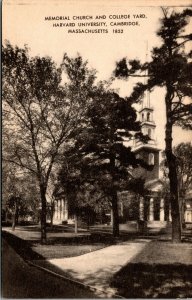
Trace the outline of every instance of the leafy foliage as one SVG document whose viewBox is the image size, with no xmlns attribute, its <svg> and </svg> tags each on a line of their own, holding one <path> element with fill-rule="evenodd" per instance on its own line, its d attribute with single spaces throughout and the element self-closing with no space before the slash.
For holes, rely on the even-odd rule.
<svg viewBox="0 0 192 300">
<path fill-rule="evenodd" d="M 72 196 L 71 203 L 76 207 L 85 205 L 89 205 L 96 208 L 100 207 L 104 202 L 104 207 L 108 202 L 113 209 L 117 219 L 118 215 L 117 195 L 118 191 L 125 190 L 128 186 L 127 182 L 131 177 L 130 173 L 128 169 L 137 167 L 141 165 L 146 168 L 148 166 L 141 160 L 136 158 L 134 152 L 131 151 L 131 145 L 126 147 L 125 142 L 131 142 L 135 135 L 147 142 L 148 138 L 140 133 L 140 124 L 137 120 L 136 112 L 127 98 L 122 98 L 114 91 L 105 89 L 105 86 L 100 85 L 94 95 L 94 100 L 90 104 L 87 111 L 87 126 L 81 130 L 76 138 L 74 143 L 65 154 L 67 159 L 60 172 L 60 186 L 65 187 L 65 193 L 67 197 Z M 118 233 L 118 220 L 115 229 Z"/>
<path fill-rule="evenodd" d="M 152 53 L 152 60 L 144 64 L 140 64 L 140 74 L 139 71 L 139 62 L 136 66 L 134 75 L 132 73 L 129 67 L 130 62 L 125 59 L 117 63 L 117 67 L 115 72 L 117 76 L 127 79 L 131 76 L 142 76 L 149 77 L 146 84 L 140 82 L 135 86 L 133 91 L 129 98 L 132 101 L 140 101 L 142 98 L 145 91 L 146 90 L 152 91 L 156 86 L 164 87 L 166 91 L 165 99 L 164 99 L 166 107 L 166 135 L 165 139 L 166 145 L 165 151 L 166 155 L 169 172 L 168 174 L 170 183 L 170 195 L 172 218 L 172 239 L 177 242 L 181 241 L 180 216 L 178 197 L 178 190 L 177 167 L 176 159 L 173 153 L 172 144 L 172 129 L 173 125 L 181 125 L 182 127 L 191 128 L 191 115 L 192 105 L 191 101 L 188 101 L 192 94 L 192 71 L 191 52 L 187 52 L 184 45 L 192 40 L 192 35 L 185 32 L 192 15 L 192 9 L 186 9 L 179 13 L 172 11 L 170 14 L 168 9 L 161 8 L 164 16 L 161 20 L 161 26 L 157 33 L 157 35 L 162 39 L 162 46 L 153 48 Z"/>
<path fill-rule="evenodd" d="M 191 143 L 181 143 L 172 149 L 176 158 L 177 168 L 177 173 L 179 184 L 179 194 L 180 196 L 185 198 L 186 194 L 191 190 L 192 186 L 192 147 Z M 162 168 L 165 180 L 167 179 L 168 175 L 168 168 L 166 158 L 164 158 L 164 159 L 161 163 L 161 168 Z"/>
<path fill-rule="evenodd" d="M 3 91 L 4 129 L 5 134 L 11 134 L 13 143 L 11 150 L 5 152 L 4 159 L 24 169 L 26 169 L 36 176 L 39 184 L 39 188 L 42 207 L 42 225 L 45 241 L 46 223 L 46 194 L 49 183 L 50 175 L 60 156 L 60 150 L 68 140 L 76 133 L 78 128 L 83 125 L 83 121 L 84 115 L 87 109 L 87 104 L 91 98 L 91 91 L 93 91 L 94 71 L 88 69 L 87 62 L 84 63 L 81 57 L 71 59 L 65 54 L 62 67 L 57 67 L 50 57 L 30 57 L 28 48 L 20 49 L 18 46 L 14 47 L 8 42 L 6 42 L 2 52 Z M 68 82 L 62 83 L 63 71 L 68 78 Z"/>
</svg>

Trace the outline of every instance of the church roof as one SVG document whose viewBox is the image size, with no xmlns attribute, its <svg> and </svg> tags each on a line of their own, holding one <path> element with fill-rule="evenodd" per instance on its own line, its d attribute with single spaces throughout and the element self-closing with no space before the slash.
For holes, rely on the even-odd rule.
<svg viewBox="0 0 192 300">
<path fill-rule="evenodd" d="M 158 148 L 157 147 L 155 144 L 148 144 L 150 143 L 146 144 L 140 143 L 142 144 L 138 144 L 140 145 L 134 147 L 133 150 L 135 152 L 136 152 L 144 148 L 145 149 L 152 150 L 158 152 L 162 150 Z"/>
<path fill-rule="evenodd" d="M 151 190 L 149 191 L 160 192 L 162 189 L 163 184 L 162 181 L 159 179 L 152 179 L 154 180 L 147 181 L 145 184 L 145 188 Z"/>
</svg>

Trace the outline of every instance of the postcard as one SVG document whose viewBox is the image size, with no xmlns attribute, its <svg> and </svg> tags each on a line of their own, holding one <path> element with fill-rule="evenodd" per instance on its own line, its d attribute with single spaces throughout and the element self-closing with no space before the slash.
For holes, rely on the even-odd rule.
<svg viewBox="0 0 192 300">
<path fill-rule="evenodd" d="M 2 156 L 2 298 L 37 298 L 42 299 L 75 298 L 192 298 L 192 183 L 191 86 L 191 19 L 192 13 L 190 1 L 172 0 L 168 1 L 88 0 L 5 0 L 2 4 Z"/>
</svg>

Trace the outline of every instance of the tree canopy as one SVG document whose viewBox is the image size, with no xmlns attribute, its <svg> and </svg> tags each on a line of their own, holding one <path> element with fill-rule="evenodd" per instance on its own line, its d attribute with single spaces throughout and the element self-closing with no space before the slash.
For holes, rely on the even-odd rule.
<svg viewBox="0 0 192 300">
<path fill-rule="evenodd" d="M 13 47 L 8 41 L 2 49 L 3 94 L 3 102 L 4 120 L 3 127 L 4 133 L 12 136 L 12 145 L 9 151 L 5 152 L 4 159 L 23 168 L 28 170 L 36 176 L 39 184 L 42 212 L 41 220 L 42 236 L 42 241 L 46 239 L 46 194 L 49 181 L 50 175 L 56 162 L 59 157 L 59 151 L 66 141 L 73 136 L 77 130 L 83 123 L 83 117 L 87 108 L 87 104 L 92 98 L 94 87 L 95 72 L 88 69 L 87 64 L 79 55 L 75 58 L 69 58 L 65 53 L 62 65 L 58 67 L 56 65 L 50 57 L 30 57 L 28 48 Z M 63 72 L 68 81 L 62 82 Z"/>
<path fill-rule="evenodd" d="M 173 241 L 178 242 L 181 240 L 180 217 L 178 198 L 178 184 L 176 168 L 176 159 L 173 153 L 172 144 L 172 127 L 177 124 L 190 128 L 191 126 L 191 117 L 192 105 L 188 100 L 192 95 L 192 79 L 191 75 L 192 71 L 191 52 L 186 50 L 185 44 L 192 40 L 192 35 L 187 33 L 187 26 L 192 15 L 192 9 L 184 9 L 183 12 L 178 13 L 173 10 L 162 8 L 163 17 L 161 20 L 161 26 L 157 33 L 162 42 L 161 46 L 153 48 L 151 55 L 151 61 L 142 64 L 138 61 L 132 60 L 128 60 L 124 58 L 116 64 L 115 76 L 122 78 L 128 78 L 132 76 L 142 77 L 141 76 L 148 78 L 147 79 L 146 83 L 138 82 L 134 88 L 132 93 L 129 97 L 130 101 L 140 101 L 142 98 L 145 91 L 146 90 L 152 91 L 155 87 L 164 87 L 166 91 L 164 100 L 166 108 L 165 142 L 166 144 L 165 150 L 169 172 L 171 209 L 172 217 L 172 235 Z"/>
<path fill-rule="evenodd" d="M 66 157 L 71 157 L 70 162 L 71 169 L 68 177 L 69 164 L 63 166 L 61 173 L 62 175 L 62 183 L 72 190 L 73 196 L 76 197 L 76 202 L 78 202 L 77 195 L 85 184 L 94 185 L 91 195 L 95 196 L 97 192 L 97 199 L 103 199 L 107 198 L 112 207 L 114 224 L 113 229 L 113 235 L 119 235 L 118 212 L 118 201 L 117 192 L 127 189 L 128 185 L 128 181 L 132 178 L 128 168 L 134 168 L 140 166 L 148 167 L 141 159 L 137 159 L 134 153 L 131 149 L 132 144 L 126 147 L 125 142 L 130 142 L 136 136 L 147 143 L 148 137 L 142 135 L 140 131 L 140 124 L 137 120 L 137 115 L 135 110 L 126 98 L 121 98 L 118 94 L 111 90 L 107 90 L 101 85 L 88 108 L 86 117 L 87 119 L 87 126 L 81 130 L 76 138 L 74 143 L 67 153 L 65 153 Z"/>
</svg>

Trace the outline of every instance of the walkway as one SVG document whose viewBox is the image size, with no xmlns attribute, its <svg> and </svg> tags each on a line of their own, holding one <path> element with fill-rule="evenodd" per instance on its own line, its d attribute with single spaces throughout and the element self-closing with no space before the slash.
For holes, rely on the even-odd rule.
<svg viewBox="0 0 192 300">
<path fill-rule="evenodd" d="M 38 299 L 47 299 L 54 298 L 52 299 L 65 298 L 69 299 L 72 298 L 95 298 L 96 296 L 94 293 L 77 285 L 72 282 L 62 280 L 62 278 L 58 278 L 50 274 L 37 269 L 27 264 L 7 243 L 3 238 L 2 240 L 2 252 L 3 256 L 2 265 L 2 286 L 1 294 L 2 298 L 7 298 L 11 299 L 15 298 L 20 299 L 26 298 L 29 299 L 33 298 Z"/>
<path fill-rule="evenodd" d="M 118 296 L 118 290 L 111 283 L 115 275 L 124 267 L 131 264 L 138 267 L 139 264 L 144 265 L 146 264 L 150 266 L 157 265 L 176 266 L 179 264 L 182 266 L 192 266 L 192 243 L 183 243 L 176 246 L 169 241 L 162 241 L 155 239 L 155 240 L 147 238 L 137 238 L 114 245 L 92 252 L 75 257 L 44 260 L 33 260 L 33 264 L 47 269 L 71 279 L 79 282 L 86 286 L 96 289 L 96 293 L 97 297 L 110 298 Z M 17 229 L 14 234 L 27 240 L 27 235 L 31 235 L 23 230 L 24 231 Z M 36 237 L 34 232 L 31 236 Z M 63 237 L 66 233 L 62 233 Z"/>
<path fill-rule="evenodd" d="M 146 244 L 150 242 L 149 240 L 144 240 L 146 241 L 135 243 L 124 243 L 120 245 L 116 245 L 107 247 L 103 249 L 76 257 L 60 259 L 53 259 L 49 260 L 49 264 L 50 263 L 64 272 L 66 276 L 82 282 L 86 285 L 93 287 L 100 292 L 103 291 L 103 297 L 113 297 L 118 291 L 114 288 L 110 287 L 110 282 L 114 274 L 120 270 L 124 266 L 131 261 L 137 254 L 143 250 Z"/>
<path fill-rule="evenodd" d="M 115 274 L 130 263 L 135 265 L 142 264 L 155 265 L 153 264 L 172 265 L 179 264 L 187 266 L 192 265 L 192 244 L 182 244 L 179 246 L 180 250 L 175 251 L 175 245 L 171 243 L 165 243 L 143 239 L 141 240 L 137 239 L 130 242 L 125 242 L 118 245 L 110 246 L 100 250 L 76 257 L 57 259 L 50 259 L 47 267 L 50 268 L 50 265 L 55 266 L 59 273 L 63 272 L 66 277 L 76 280 L 84 284 L 95 288 L 100 293 L 97 295 L 101 295 L 101 291 L 103 291 L 103 297 L 108 298 L 114 297 L 119 292 L 113 287 L 111 287 L 111 283 Z M 36 261 L 35 263 L 47 265 L 42 261 Z"/>
</svg>

